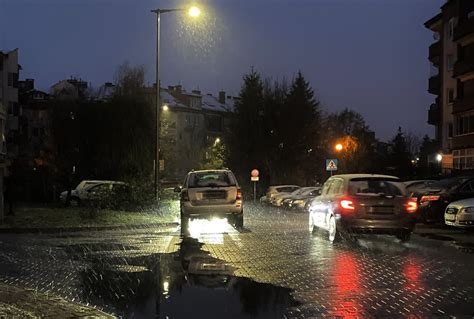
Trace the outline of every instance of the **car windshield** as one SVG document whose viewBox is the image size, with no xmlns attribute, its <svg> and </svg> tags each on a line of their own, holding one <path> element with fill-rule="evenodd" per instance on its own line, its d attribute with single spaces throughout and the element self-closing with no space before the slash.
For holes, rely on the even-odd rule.
<svg viewBox="0 0 474 319">
<path fill-rule="evenodd" d="M 353 195 L 366 196 L 376 196 L 380 195 L 391 196 L 399 196 L 403 195 L 401 189 L 396 185 L 397 181 L 392 180 L 376 179 L 365 179 L 361 178 L 359 179 L 352 179 L 349 183 L 349 194 Z"/>
<path fill-rule="evenodd" d="M 218 170 L 213 172 L 199 172 L 193 173 L 189 176 L 188 183 L 188 188 L 212 187 L 223 187 L 233 186 L 237 185 L 229 173 L 223 171 L 219 172 Z"/>
</svg>

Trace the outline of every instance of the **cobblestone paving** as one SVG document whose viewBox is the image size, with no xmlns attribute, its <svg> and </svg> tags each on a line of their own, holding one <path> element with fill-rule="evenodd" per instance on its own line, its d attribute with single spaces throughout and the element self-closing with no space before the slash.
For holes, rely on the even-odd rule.
<svg viewBox="0 0 474 319">
<path fill-rule="evenodd" d="M 358 243 L 329 244 L 323 234 L 311 235 L 308 231 L 306 214 L 284 213 L 271 209 L 256 211 L 248 210 L 245 229 L 240 232 L 228 227 L 223 230 L 201 228 L 191 234 L 203 244 L 201 249 L 232 267 L 236 276 L 251 278 L 255 281 L 290 288 L 293 296 L 300 304 L 289 309 L 287 315 L 293 318 L 354 318 L 387 317 L 399 318 L 474 317 L 474 273 L 471 268 L 474 263 L 474 255 L 443 245 L 437 241 L 414 236 L 409 243 L 403 244 L 392 238 L 381 236 L 361 238 Z M 106 305 L 119 302 L 124 316 L 130 316 L 138 310 L 129 308 L 131 303 L 139 303 L 141 291 L 148 290 L 152 296 L 154 282 L 159 282 L 161 273 L 153 271 L 165 256 L 179 253 L 180 236 L 176 227 L 123 231 L 112 231 L 68 234 L 61 236 L 1 236 L 0 265 L 0 282 L 34 288 L 59 295 L 69 300 L 87 303 L 117 314 L 116 310 Z M 105 287 L 99 287 L 98 282 L 106 283 Z M 124 292 L 124 287 L 133 292 Z"/>
</svg>

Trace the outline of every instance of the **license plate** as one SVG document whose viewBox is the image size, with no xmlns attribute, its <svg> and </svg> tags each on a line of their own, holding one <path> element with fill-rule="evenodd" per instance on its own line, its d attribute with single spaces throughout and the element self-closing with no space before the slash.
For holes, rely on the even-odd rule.
<svg viewBox="0 0 474 319">
<path fill-rule="evenodd" d="M 221 271 L 225 270 L 225 264 L 221 263 L 205 263 L 201 264 L 201 270 L 221 270 Z"/>
</svg>

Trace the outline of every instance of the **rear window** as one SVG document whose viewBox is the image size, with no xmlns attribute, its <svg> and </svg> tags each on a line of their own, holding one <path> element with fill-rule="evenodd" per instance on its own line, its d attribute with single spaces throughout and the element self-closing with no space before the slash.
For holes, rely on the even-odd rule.
<svg viewBox="0 0 474 319">
<path fill-rule="evenodd" d="M 280 187 L 276 188 L 277 192 L 282 193 L 282 192 L 285 193 L 289 193 L 294 192 L 294 191 L 299 189 L 299 187 L 293 186 L 287 186 L 285 187 Z"/>
<path fill-rule="evenodd" d="M 236 182 L 232 175 L 227 172 L 219 172 L 200 172 L 194 173 L 189 176 L 188 183 L 188 188 L 211 187 L 219 187 L 236 186 Z"/>
<path fill-rule="evenodd" d="M 363 178 L 359 179 L 354 179 L 349 182 L 349 195 L 370 196 L 377 196 L 381 195 L 390 196 L 402 196 L 403 194 L 401 189 L 397 185 L 399 182 L 396 180 L 384 179 Z"/>
</svg>

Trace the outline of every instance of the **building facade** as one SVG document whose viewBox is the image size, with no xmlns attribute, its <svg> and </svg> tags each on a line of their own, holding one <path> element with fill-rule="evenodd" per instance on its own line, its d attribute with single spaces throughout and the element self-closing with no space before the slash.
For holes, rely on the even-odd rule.
<svg viewBox="0 0 474 319">
<path fill-rule="evenodd" d="M 459 170 L 474 170 L 474 1 L 456 0 L 449 0 L 441 8 L 441 12 L 426 22 L 424 26 L 433 31 L 435 41 L 429 48 L 429 59 L 431 63 L 431 72 L 428 84 L 428 91 L 436 96 L 435 101 L 430 107 L 428 113 L 428 123 L 435 126 L 436 137 L 442 156 L 442 170 L 447 173 Z"/>
<path fill-rule="evenodd" d="M 191 169 L 198 169 L 209 154 L 205 153 L 208 148 L 216 143 L 224 143 L 226 132 L 230 127 L 234 109 L 235 97 L 225 95 L 222 90 L 217 97 L 211 94 L 203 94 L 198 90 L 186 91 L 180 84 L 166 88 L 161 88 L 160 93 L 162 106 L 161 110 L 160 137 L 161 160 L 160 168 L 162 172 L 163 179 L 172 182 L 180 182 Z M 149 88 L 147 92 L 151 103 L 155 104 L 154 93 L 157 88 Z"/>
<path fill-rule="evenodd" d="M 6 153 L 8 149 L 7 144 L 17 138 L 19 125 L 18 120 L 20 109 L 18 102 L 18 84 L 19 72 L 21 68 L 18 62 L 18 49 L 7 52 L 0 51 L 0 132 L 1 136 L 0 157 L 0 219 L 3 219 L 4 213 L 4 177 L 7 173 L 7 168 L 9 164 L 10 153 Z"/>
</svg>

